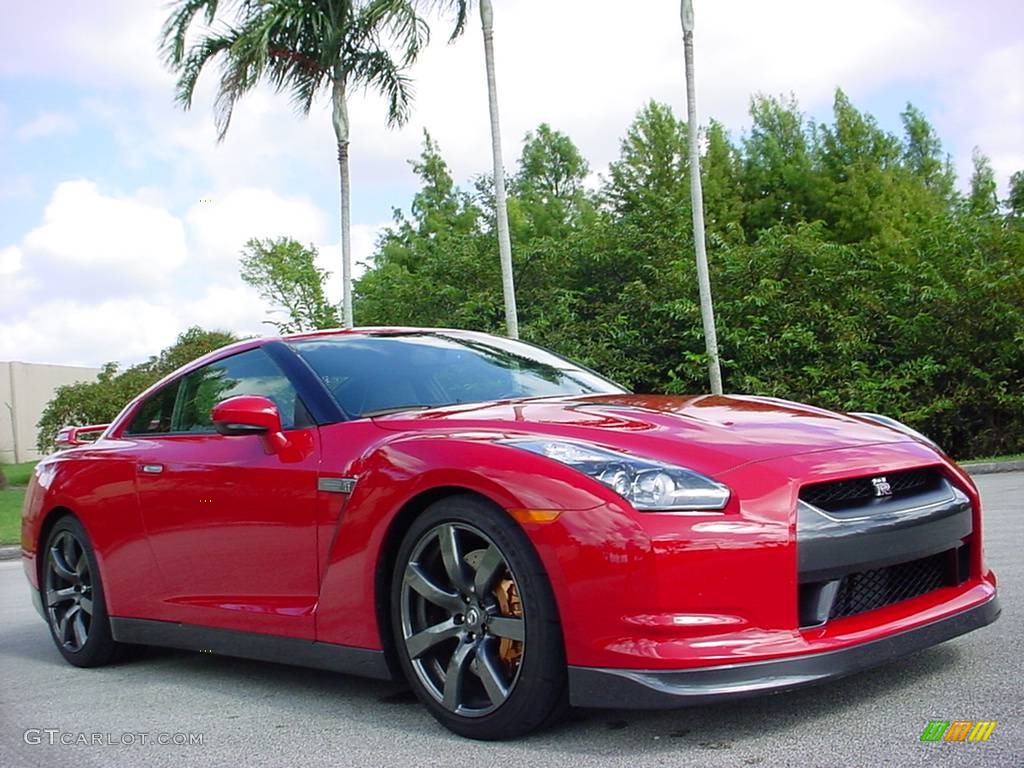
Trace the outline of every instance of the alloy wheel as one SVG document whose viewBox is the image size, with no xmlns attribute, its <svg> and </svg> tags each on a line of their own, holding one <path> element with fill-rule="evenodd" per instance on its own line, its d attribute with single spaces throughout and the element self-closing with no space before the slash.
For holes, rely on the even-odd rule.
<svg viewBox="0 0 1024 768">
<path fill-rule="evenodd" d="M 429 529 L 414 546 L 404 570 L 400 599 L 402 634 L 412 669 L 428 693 L 449 712 L 465 717 L 480 717 L 494 712 L 509 698 L 518 680 L 526 639 L 526 622 L 517 581 L 504 554 L 486 534 L 467 523 L 446 522 Z"/>
<path fill-rule="evenodd" d="M 93 614 L 93 592 L 92 577 L 88 557 L 82 544 L 70 531 L 63 530 L 52 541 L 46 559 L 45 602 L 48 616 L 55 638 L 65 651 L 74 653 L 80 651 L 88 640 Z"/>
</svg>

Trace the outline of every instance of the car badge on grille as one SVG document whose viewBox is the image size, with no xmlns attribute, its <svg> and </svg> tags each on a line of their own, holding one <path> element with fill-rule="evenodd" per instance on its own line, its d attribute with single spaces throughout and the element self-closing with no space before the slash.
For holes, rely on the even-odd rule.
<svg viewBox="0 0 1024 768">
<path fill-rule="evenodd" d="M 871 482 L 874 487 L 876 497 L 886 497 L 892 495 L 892 489 L 891 485 L 884 476 L 882 477 L 871 478 Z"/>
</svg>

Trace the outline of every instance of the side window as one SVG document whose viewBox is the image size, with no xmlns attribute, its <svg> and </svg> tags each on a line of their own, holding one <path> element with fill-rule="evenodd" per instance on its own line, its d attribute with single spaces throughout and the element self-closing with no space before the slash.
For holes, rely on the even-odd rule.
<svg viewBox="0 0 1024 768">
<path fill-rule="evenodd" d="M 262 349 L 254 349 L 230 357 L 196 370 L 184 377 L 178 397 L 173 426 L 174 432 L 213 432 L 211 409 L 219 402 L 227 398 L 240 395 L 257 395 L 269 398 L 278 408 L 284 429 L 295 428 L 298 410 L 300 426 L 304 421 L 305 410 L 292 384 L 267 354 Z"/>
<path fill-rule="evenodd" d="M 172 430 L 172 417 L 180 381 L 176 381 L 163 388 L 143 402 L 125 431 L 129 435 L 156 434 L 167 433 Z"/>
</svg>

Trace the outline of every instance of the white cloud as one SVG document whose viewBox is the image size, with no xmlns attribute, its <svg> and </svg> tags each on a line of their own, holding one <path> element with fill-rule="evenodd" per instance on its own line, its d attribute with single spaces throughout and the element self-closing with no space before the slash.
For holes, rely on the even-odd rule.
<svg viewBox="0 0 1024 768">
<path fill-rule="evenodd" d="M 84 365 L 97 365 L 110 359 L 135 361 L 147 358 L 172 342 L 178 331 L 178 322 L 172 310 L 140 298 L 111 300 L 93 303 L 65 299 L 38 303 L 22 316 L 7 322 L 0 322 L 0 359 Z"/>
<path fill-rule="evenodd" d="M 0 275 L 5 276 L 13 275 L 21 269 L 22 265 L 22 252 L 17 246 L 10 246 L 0 250 Z"/>
<path fill-rule="evenodd" d="M 960 137 L 956 147 L 957 171 L 962 181 L 968 181 L 972 169 L 969 150 L 977 145 L 990 157 L 1001 190 L 1005 195 L 1010 174 L 1024 169 L 1024 83 L 1018 75 L 1024 71 L 1024 42 L 993 49 L 971 61 L 967 69 L 954 77 L 947 93 L 945 110 L 937 120 L 941 134 Z"/>
<path fill-rule="evenodd" d="M 208 263 L 216 263 L 236 271 L 241 250 L 249 238 L 263 238 L 290 237 L 307 244 L 325 239 L 327 229 L 326 218 L 318 208 L 302 197 L 283 197 L 267 189 L 239 188 L 219 197 L 198 201 L 189 208 L 185 218 L 198 251 Z"/>
<path fill-rule="evenodd" d="M 16 134 L 17 138 L 23 141 L 28 141 L 44 137 L 73 134 L 77 129 L 77 122 L 67 115 L 55 112 L 43 111 L 34 118 L 17 129 Z"/>
<path fill-rule="evenodd" d="M 158 204 L 159 191 L 146 188 L 131 196 L 106 196 L 93 181 L 77 180 L 58 184 L 45 210 L 42 223 L 30 231 L 20 243 L 0 250 L 0 359 L 95 365 L 113 358 L 127 364 L 143 359 L 172 343 L 178 333 L 192 325 L 230 330 L 243 335 L 264 334 L 273 330 L 264 323 L 269 307 L 238 276 L 238 255 L 247 238 L 289 236 L 306 243 L 324 242 L 328 230 L 324 213 L 302 197 L 284 197 L 264 188 L 242 188 L 207 202 L 195 201 L 182 219 Z M 363 259 L 369 254 L 376 228 L 356 226 L 353 233 L 354 252 Z"/>
<path fill-rule="evenodd" d="M 121 0 L 90 0 L 89 4 L 63 7 L 58 11 L 47 3 L 6 3 L 3 10 L 4 22 L 0 27 L 0 75 L 14 78 L 33 77 L 50 77 L 64 81 L 114 89 L 126 86 L 143 87 L 169 87 L 173 80 L 160 63 L 156 50 L 162 24 L 167 11 L 164 3 L 149 3 Z"/>
<path fill-rule="evenodd" d="M 104 195 L 92 181 L 76 180 L 59 183 L 45 211 L 43 224 L 28 233 L 24 241 L 24 250 L 30 260 L 39 259 L 81 271 L 100 272 L 108 282 L 136 281 L 146 284 L 162 279 L 186 260 L 184 229 L 180 221 L 165 210 L 130 198 Z"/>
</svg>

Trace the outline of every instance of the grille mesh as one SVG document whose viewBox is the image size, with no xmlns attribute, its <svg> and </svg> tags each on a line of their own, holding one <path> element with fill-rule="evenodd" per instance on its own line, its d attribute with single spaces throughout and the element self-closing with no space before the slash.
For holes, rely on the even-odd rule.
<svg viewBox="0 0 1024 768">
<path fill-rule="evenodd" d="M 947 552 L 933 556 L 889 567 L 843 576 L 829 614 L 830 619 L 840 618 L 876 609 L 922 595 L 944 586 L 947 580 Z"/>
<path fill-rule="evenodd" d="M 936 468 L 920 468 L 909 470 L 815 484 L 803 487 L 800 492 L 800 499 L 828 512 L 857 504 L 877 497 L 872 478 L 884 477 L 891 487 L 892 496 L 906 495 L 935 487 L 941 476 Z"/>
</svg>

